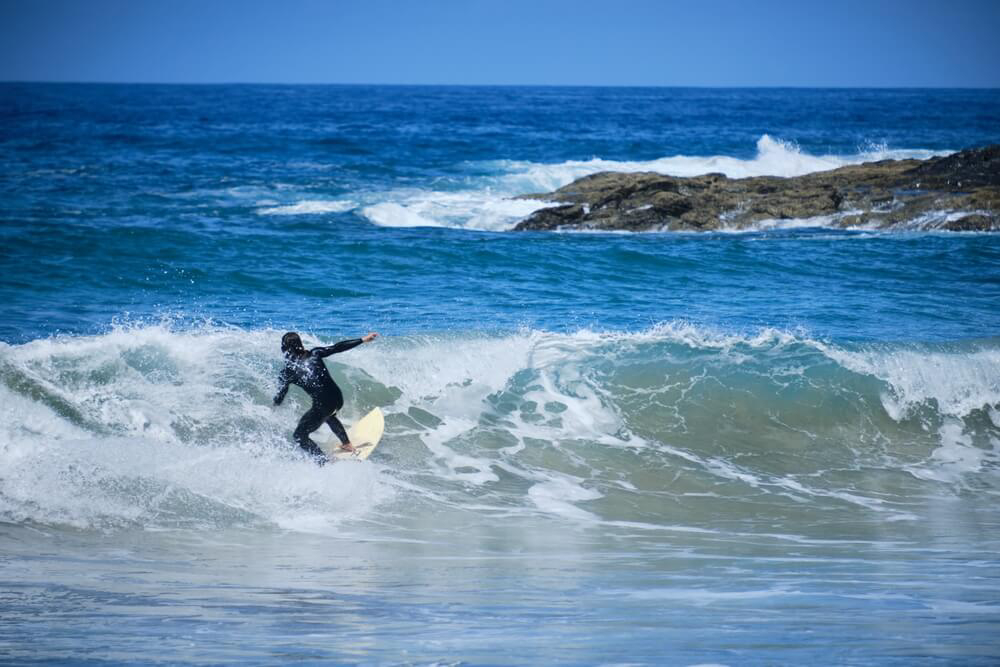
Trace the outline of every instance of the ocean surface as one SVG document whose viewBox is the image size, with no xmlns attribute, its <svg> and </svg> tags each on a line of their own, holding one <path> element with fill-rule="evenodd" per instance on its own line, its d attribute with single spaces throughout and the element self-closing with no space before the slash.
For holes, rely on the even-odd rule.
<svg viewBox="0 0 1000 667">
<path fill-rule="evenodd" d="M 544 203 L 510 199 L 604 170 L 792 176 L 877 159 L 932 156 L 1000 141 L 1000 90 L 635 89 L 340 86 L 169 86 L 0 84 L 0 663 L 34 664 L 781 665 L 997 665 L 1000 647 L 1000 235 L 939 232 L 948 211 L 916 220 L 903 231 L 838 230 L 832 220 L 772 221 L 748 232 L 617 234 L 512 232 L 515 223 Z M 346 395 L 345 423 L 379 405 L 388 417 L 385 439 L 369 462 L 317 466 L 296 450 L 290 434 L 309 401 L 297 388 L 275 409 L 280 336 L 290 329 L 317 345 L 379 331 L 378 341 L 327 360 Z"/>
</svg>

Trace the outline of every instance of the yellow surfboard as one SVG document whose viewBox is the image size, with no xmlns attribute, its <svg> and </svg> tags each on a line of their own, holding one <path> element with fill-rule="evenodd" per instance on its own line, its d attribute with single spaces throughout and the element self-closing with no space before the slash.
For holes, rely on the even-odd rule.
<svg viewBox="0 0 1000 667">
<path fill-rule="evenodd" d="M 347 452 L 340 449 L 340 441 L 334 434 L 320 447 L 331 460 L 366 460 L 378 444 L 384 432 L 384 416 L 380 409 L 376 407 L 361 419 L 348 430 L 348 436 L 350 441 L 355 448 L 355 452 Z"/>
</svg>

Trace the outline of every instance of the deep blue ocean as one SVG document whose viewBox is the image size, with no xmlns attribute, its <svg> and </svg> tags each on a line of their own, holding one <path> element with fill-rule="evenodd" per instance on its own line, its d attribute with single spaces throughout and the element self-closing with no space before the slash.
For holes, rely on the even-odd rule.
<svg viewBox="0 0 1000 667">
<path fill-rule="evenodd" d="M 1000 235 L 938 231 L 946 209 L 893 231 L 838 229 L 835 219 L 772 221 L 742 232 L 617 234 L 513 232 L 515 224 L 545 203 L 513 199 L 605 170 L 792 176 L 873 160 L 930 157 L 1000 141 L 1000 91 L 469 87 L 56 85 L 6 83 L 0 91 L 0 662 L 79 664 L 276 664 L 996 665 L 1000 648 Z M 317 345 L 379 331 L 378 341 L 327 360 L 346 396 L 347 424 L 377 405 L 386 413 L 387 435 L 370 461 L 317 467 L 295 448 L 290 435 L 309 399 L 296 389 L 275 409 L 280 336 L 290 329 Z"/>
</svg>

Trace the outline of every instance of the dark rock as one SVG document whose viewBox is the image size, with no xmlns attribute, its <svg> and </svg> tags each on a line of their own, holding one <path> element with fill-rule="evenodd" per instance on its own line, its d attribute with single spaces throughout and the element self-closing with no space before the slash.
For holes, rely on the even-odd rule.
<svg viewBox="0 0 1000 667">
<path fill-rule="evenodd" d="M 948 156 L 934 159 L 919 165 L 907 173 L 907 177 L 916 181 L 917 185 L 925 189 L 949 190 L 958 189 L 972 189 L 988 186 L 1000 186 L 1000 144 L 981 148 L 965 150 Z"/>
<path fill-rule="evenodd" d="M 517 230 L 547 229 L 644 230 L 703 230 L 748 228 L 764 220 L 803 219 L 826 216 L 844 227 L 863 225 L 878 228 L 907 225 L 926 216 L 930 221 L 936 212 L 954 213 L 968 211 L 969 215 L 948 222 L 943 215 L 936 216 L 935 228 L 962 230 L 996 230 L 1000 225 L 1000 146 L 990 146 L 927 160 L 890 160 L 854 165 L 792 178 L 764 177 L 733 179 L 715 173 L 689 178 L 667 176 L 655 173 L 626 173 L 604 172 L 584 177 L 551 193 L 524 195 L 519 198 L 555 201 L 561 204 L 537 211 L 516 226 Z"/>
<path fill-rule="evenodd" d="M 970 214 L 959 219 L 945 222 L 941 228 L 951 231 L 995 231 L 1000 229 L 1000 220 L 995 217 L 979 214 Z"/>
</svg>

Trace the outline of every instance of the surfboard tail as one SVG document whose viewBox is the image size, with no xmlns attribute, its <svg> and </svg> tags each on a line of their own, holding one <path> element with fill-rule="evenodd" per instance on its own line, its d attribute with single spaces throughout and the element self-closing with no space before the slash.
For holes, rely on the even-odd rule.
<svg viewBox="0 0 1000 667">
<path fill-rule="evenodd" d="M 384 416 L 380 408 L 376 407 L 367 414 L 348 430 L 349 441 L 355 446 L 355 452 L 347 452 L 340 450 L 340 445 L 335 436 L 331 437 L 322 448 L 329 458 L 337 460 L 364 460 L 368 458 L 378 445 L 384 432 Z"/>
</svg>

